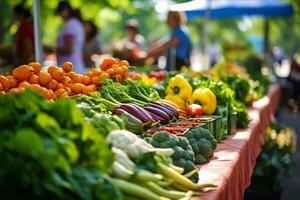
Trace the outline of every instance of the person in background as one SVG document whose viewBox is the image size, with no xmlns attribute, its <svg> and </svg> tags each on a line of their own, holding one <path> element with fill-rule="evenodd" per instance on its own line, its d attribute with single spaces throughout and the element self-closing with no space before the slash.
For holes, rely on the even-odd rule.
<svg viewBox="0 0 300 200">
<path fill-rule="evenodd" d="M 17 31 L 14 37 L 13 48 L 12 50 L 13 54 L 14 64 L 18 65 L 25 64 L 26 64 L 33 61 L 34 59 L 34 37 L 33 24 L 29 10 L 25 8 L 21 5 L 18 5 L 14 7 L 14 16 L 18 23 L 18 26 Z"/>
<path fill-rule="evenodd" d="M 64 62 L 68 61 L 72 62 L 74 67 L 74 71 L 80 73 L 84 73 L 84 64 L 82 52 L 85 38 L 84 33 L 84 29 L 80 19 L 75 17 L 78 16 L 78 12 L 74 12 L 69 2 L 65 1 L 60 1 L 57 7 L 56 12 L 63 20 L 64 22 L 57 39 L 57 46 L 56 50 L 57 58 L 57 63 L 60 67 Z"/>
<path fill-rule="evenodd" d="M 184 25 L 185 21 L 185 17 L 184 17 L 183 13 L 176 11 L 169 11 L 167 17 L 167 23 L 171 32 L 169 39 L 165 42 L 158 46 L 153 49 L 149 50 L 146 58 L 157 57 L 162 55 L 166 53 L 167 60 L 166 65 L 166 70 L 170 71 L 171 70 L 179 70 L 183 66 L 190 67 L 190 56 L 192 47 L 188 30 Z"/>
<path fill-rule="evenodd" d="M 136 48 L 139 50 L 143 50 L 145 47 L 145 43 L 144 38 L 139 32 L 139 23 L 138 21 L 134 19 L 131 19 L 127 21 L 125 25 L 125 30 L 126 36 L 124 40 L 125 43 L 130 43 L 134 44 L 134 48 Z"/>
<path fill-rule="evenodd" d="M 85 34 L 85 42 L 83 48 L 83 55 L 84 59 L 85 67 L 95 67 L 95 62 L 91 59 L 92 55 L 97 54 L 102 54 L 102 51 L 100 41 L 98 37 L 98 29 L 94 23 L 92 21 L 88 20 L 83 22 Z"/>
</svg>

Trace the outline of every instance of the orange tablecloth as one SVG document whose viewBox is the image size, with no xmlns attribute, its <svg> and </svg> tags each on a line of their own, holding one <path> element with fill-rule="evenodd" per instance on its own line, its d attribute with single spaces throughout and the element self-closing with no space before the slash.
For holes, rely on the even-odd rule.
<svg viewBox="0 0 300 200">
<path fill-rule="evenodd" d="M 201 168 L 199 172 L 200 183 L 213 183 L 217 185 L 217 188 L 207 192 L 201 197 L 195 197 L 194 200 L 242 200 L 243 198 L 244 191 L 250 184 L 253 169 L 256 163 L 256 159 L 260 152 L 263 142 L 263 134 L 265 130 L 269 125 L 273 117 L 273 113 L 275 112 L 280 100 L 280 85 L 275 84 L 270 87 L 268 95 L 261 99 L 253 103 L 252 107 L 248 109 L 250 115 L 251 121 L 248 128 L 244 130 L 238 130 L 236 134 L 230 136 L 220 144 L 218 144 L 213 156 L 209 163 L 198 167 Z"/>
</svg>

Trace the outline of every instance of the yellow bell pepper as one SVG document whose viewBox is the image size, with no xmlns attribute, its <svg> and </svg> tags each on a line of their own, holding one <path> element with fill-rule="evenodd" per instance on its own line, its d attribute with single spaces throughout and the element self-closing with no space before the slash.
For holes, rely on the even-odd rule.
<svg viewBox="0 0 300 200">
<path fill-rule="evenodd" d="M 187 99 L 191 97 L 192 92 L 192 88 L 188 81 L 182 76 L 181 75 L 177 75 L 173 77 L 170 80 L 166 89 L 166 94 L 169 95 L 176 95 L 178 96 L 185 101 Z"/>
<path fill-rule="evenodd" d="M 177 95 L 168 95 L 164 98 L 167 100 L 171 101 L 179 106 L 180 109 L 184 110 L 185 106 L 185 101 L 182 99 Z"/>
<path fill-rule="evenodd" d="M 215 95 L 210 89 L 206 88 L 199 88 L 195 90 L 194 91 L 192 95 L 192 99 L 193 103 L 199 104 L 202 106 L 204 114 L 208 114 L 209 115 L 214 114 L 215 111 L 217 106 L 217 100 Z"/>
</svg>

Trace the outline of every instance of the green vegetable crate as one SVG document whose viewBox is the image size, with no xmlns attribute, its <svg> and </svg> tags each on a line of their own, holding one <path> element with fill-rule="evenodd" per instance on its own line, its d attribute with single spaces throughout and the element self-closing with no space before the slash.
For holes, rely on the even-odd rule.
<svg viewBox="0 0 300 200">
<path fill-rule="evenodd" d="M 227 128 L 228 126 L 227 132 L 228 130 L 227 134 L 230 135 L 228 134 L 232 134 L 236 133 L 237 121 L 237 112 L 229 112 L 228 117 L 228 123 Z"/>
<path fill-rule="evenodd" d="M 205 125 L 201 126 L 206 129 L 208 129 L 218 142 L 220 142 L 223 137 L 223 135 L 221 131 L 219 131 L 223 128 L 222 123 L 222 117 L 218 115 L 205 115 L 195 118 L 190 118 L 182 120 L 182 121 L 186 121 L 193 122 L 202 123 Z"/>
</svg>

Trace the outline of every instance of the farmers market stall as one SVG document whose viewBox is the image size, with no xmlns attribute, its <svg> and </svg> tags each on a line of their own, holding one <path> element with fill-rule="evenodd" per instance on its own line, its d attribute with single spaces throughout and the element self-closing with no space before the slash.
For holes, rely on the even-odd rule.
<svg viewBox="0 0 300 200">
<path fill-rule="evenodd" d="M 263 76 L 255 77 L 234 65 L 230 65 L 229 71 L 224 71 L 224 67 L 218 67 L 213 71 L 197 73 L 166 72 L 157 84 L 147 83 L 151 78 L 150 74 L 141 74 L 129 72 L 129 63 L 125 60 L 117 60 L 113 58 L 106 58 L 98 68 L 94 68 L 82 75 L 74 72 L 72 63 L 66 61 L 62 67 L 51 66 L 45 71 L 37 61 L 15 68 L 10 76 L 0 75 L 0 130 L 0 162 L 4 164 L 0 166 L 0 199 L 17 199 L 21 196 L 30 199 L 75 199 L 88 200 L 97 199 L 135 200 L 139 199 L 158 200 L 176 199 L 187 200 L 192 198 L 215 199 L 241 199 L 245 189 L 249 184 L 251 174 L 262 145 L 262 134 L 270 122 L 280 99 L 279 85 L 269 86 Z M 248 111 L 246 105 L 252 104 Z M 264 96 L 266 90 L 268 95 Z"/>
<path fill-rule="evenodd" d="M 263 142 L 263 134 L 271 122 L 273 115 L 277 108 L 280 98 L 280 88 L 277 84 L 271 86 L 268 95 L 261 99 L 253 103 L 253 107 L 248 109 L 250 115 L 251 121 L 248 128 L 245 130 L 238 130 L 236 134 L 230 136 L 220 144 L 218 144 L 213 157 L 210 162 L 200 167 L 199 175 L 200 179 L 200 182 L 212 182 L 218 185 L 217 188 L 206 193 L 200 198 L 196 197 L 193 199 L 210 200 L 222 200 L 243 199 L 245 189 L 249 186 L 253 169 L 256 163 L 256 159 L 260 153 Z"/>
</svg>

